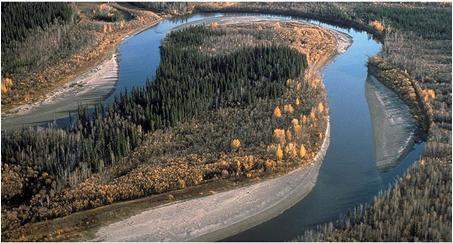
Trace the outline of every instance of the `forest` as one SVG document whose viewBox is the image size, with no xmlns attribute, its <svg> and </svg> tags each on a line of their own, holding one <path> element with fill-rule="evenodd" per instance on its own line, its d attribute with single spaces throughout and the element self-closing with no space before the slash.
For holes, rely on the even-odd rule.
<svg viewBox="0 0 453 243">
<path fill-rule="evenodd" d="M 421 126 L 427 125 L 428 131 L 425 151 L 422 156 L 405 174 L 399 181 L 368 204 L 359 206 L 337 221 L 325 224 L 300 236 L 297 240 L 317 241 L 451 241 L 451 145 L 451 11 L 451 3 L 248 3 L 224 7 L 203 5 L 196 9 L 202 12 L 253 12 L 278 14 L 317 19 L 325 22 L 367 31 L 383 42 L 382 63 L 378 67 L 386 67 L 382 71 L 385 78 L 396 84 L 397 93 L 402 81 L 411 83 L 417 91 L 416 101 L 425 108 L 419 116 L 428 116 L 429 120 L 423 119 Z"/>
<path fill-rule="evenodd" d="M 323 99 L 315 90 L 305 89 L 302 97 L 307 97 L 298 108 L 295 101 L 281 96 L 287 79 L 296 79 L 306 66 L 305 58 L 291 49 L 275 45 L 263 45 L 216 55 L 192 50 L 209 37 L 222 36 L 222 32 L 201 28 L 195 28 L 188 32 L 178 31 L 172 33 L 161 50 L 162 60 L 156 80 L 148 82 L 145 87 L 132 90 L 119 96 L 111 107 L 98 107 L 94 110 L 80 109 L 78 122 L 68 129 L 45 128 L 2 132 L 2 240 L 8 239 L 10 232 L 24 224 L 67 215 L 73 212 L 121 201 L 198 184 L 205 180 L 232 175 L 250 176 L 251 171 L 276 171 L 278 163 L 256 163 L 256 158 L 245 157 L 250 150 L 261 159 L 269 159 L 267 152 L 252 141 L 271 141 L 273 129 L 277 127 L 277 137 L 288 137 L 284 128 L 290 126 L 294 115 L 286 113 L 294 107 L 297 115 L 302 114 L 298 122 L 311 115 L 314 107 Z M 309 18 L 367 31 L 383 42 L 382 58 L 391 80 L 400 77 L 420 85 L 419 101 L 430 108 L 429 129 L 423 156 L 391 187 L 368 204 L 359 206 L 337 221 L 323 225 L 316 230 L 307 232 L 298 239 L 319 241 L 398 240 L 451 241 L 451 3 L 249 3 L 223 7 L 201 4 L 194 7 L 198 12 L 254 12 L 280 14 Z M 2 76 L 9 75 L 23 80 L 45 63 L 52 63 L 61 56 L 68 56 L 93 43 L 102 43 L 96 37 L 103 29 L 104 24 L 72 25 L 73 15 L 68 4 L 48 3 L 52 8 L 37 7 L 23 11 L 18 3 L 2 3 Z M 139 3 L 134 6 L 167 13 L 191 11 L 192 6 Z M 16 98 L 17 93 L 5 92 L 2 96 L 2 108 Z M 218 156 L 213 153 L 226 148 L 235 156 L 233 160 Z M 278 63 L 284 66 L 296 63 L 302 67 L 296 69 L 286 68 L 275 70 L 268 68 Z M 267 130 L 265 134 L 241 125 L 245 121 Z M 14 82 L 13 89 L 19 90 L 36 82 Z M 272 154 L 279 150 L 286 157 L 289 146 L 271 147 Z M 309 135 L 310 143 L 303 140 L 308 152 L 318 140 Z M 24 19 L 18 23 L 11 19 L 16 11 Z M 224 125 L 221 129 L 209 122 L 217 119 Z M 267 120 L 273 111 L 283 117 Z M 266 92 L 254 92 L 253 87 L 265 87 Z M 189 73 L 201 81 L 186 77 L 181 71 Z M 27 15 L 27 11 L 40 11 L 39 15 Z M 260 62 L 256 69 L 246 62 Z M 281 79 L 271 80 L 275 74 L 284 75 Z M 179 41 L 187 41 L 191 43 L 187 48 Z M 120 23 L 114 23 L 114 29 L 120 29 Z M 22 40 L 13 45 L 8 40 Z M 60 40 L 55 47 L 50 40 Z M 228 65 L 228 69 L 219 68 L 221 64 Z M 237 89 L 242 84 L 247 92 Z M 188 100 L 185 94 L 190 94 L 190 102 L 182 102 Z M 264 101 L 272 97 L 277 98 L 273 101 Z M 243 109 L 231 109 L 237 105 Z M 52 33 L 61 33 L 61 38 Z M 210 115 L 204 111 L 215 111 Z M 33 48 L 40 45 L 46 48 Z"/>
<path fill-rule="evenodd" d="M 304 57 L 287 47 L 271 46 L 263 46 L 250 49 L 245 48 L 231 54 L 219 55 L 212 57 L 196 51 L 193 47 L 201 44 L 201 38 L 208 38 L 213 32 L 203 27 L 192 27 L 191 32 L 183 31 L 172 32 L 168 40 L 168 48 L 161 50 L 162 64 L 157 71 L 157 78 L 145 87 L 132 90 L 130 95 L 122 95 L 114 102 L 113 109 L 118 111 L 124 117 L 129 117 L 133 122 L 142 126 L 145 131 L 174 125 L 183 118 L 195 116 L 198 112 L 223 107 L 238 107 L 252 105 L 256 99 L 270 99 L 278 97 L 283 94 L 284 85 L 287 79 L 299 76 L 306 65 Z M 179 43 L 185 43 L 182 47 Z M 279 63 L 277 69 L 275 63 Z"/>
<path fill-rule="evenodd" d="M 15 41 L 21 41 L 28 36 L 31 30 L 38 28 L 45 29 L 50 25 L 60 21 L 63 22 L 69 22 L 73 20 L 74 12 L 70 5 L 63 3 L 54 2 L 40 3 L 29 3 L 13 2 L 15 3 L 2 4 L 1 18 L 2 30 L 2 45 L 7 45 Z"/>
<path fill-rule="evenodd" d="M 439 39 L 451 39 L 451 29 L 449 24 L 451 23 L 451 9 L 438 3 L 417 3 L 412 6 L 411 3 L 396 4 L 388 3 L 380 4 L 358 3 L 273 3 L 249 3 L 245 4 L 237 4 L 227 7 L 208 5 L 199 5 L 195 7 L 195 11 L 204 12 L 248 12 L 277 14 L 316 19 L 329 23 L 346 27 L 352 27 L 367 31 L 380 38 L 383 35 L 371 27 L 370 22 L 376 20 L 381 22 L 385 25 L 401 31 L 410 32 L 415 32 L 424 37 Z"/>
<path fill-rule="evenodd" d="M 17 48 L 23 42 L 28 38 L 37 32 L 42 31 L 56 25 L 64 25 L 69 24 L 74 21 L 75 14 L 72 7 L 66 3 L 23 3 L 17 2 L 13 3 L 2 4 L 2 14 L 1 18 L 2 34 L 2 59 L 4 60 L 2 63 L 2 75 L 15 73 L 19 69 L 28 64 L 27 62 L 18 62 L 13 59 L 16 57 L 13 50 Z"/>
<path fill-rule="evenodd" d="M 240 109 L 253 106 L 266 100 L 271 100 L 281 97 L 287 88 L 287 80 L 296 78 L 302 75 L 307 64 L 305 56 L 290 47 L 274 45 L 259 45 L 253 48 L 240 48 L 230 53 L 213 55 L 198 51 L 198 46 L 207 38 L 214 35 L 223 35 L 222 31 L 213 31 L 204 26 L 188 28 L 172 32 L 167 37 L 161 49 L 161 62 L 155 80 L 149 80 L 144 87 L 124 92 L 108 107 L 99 106 L 94 109 L 79 108 L 77 121 L 70 128 L 28 128 L 2 132 L 2 229 L 6 229 L 32 221 L 61 216 L 71 212 L 98 206 L 95 202 L 62 210 L 61 205 L 72 201 L 59 201 L 67 195 L 60 192 L 79 188 L 87 178 L 96 173 L 109 173 L 109 167 L 120 167 L 128 163 L 124 158 L 142 145 L 145 136 L 155 131 L 176 126 L 208 112 L 233 108 Z M 82 194 L 78 193 L 77 197 L 89 197 L 94 200 L 89 192 Z M 113 188 L 115 194 L 123 192 Z M 100 205 L 111 201 L 99 201 Z M 122 196 L 118 194 L 120 198 L 138 196 Z M 43 211 L 47 207 L 53 211 Z M 157 188 L 149 192 L 154 193 Z"/>
</svg>

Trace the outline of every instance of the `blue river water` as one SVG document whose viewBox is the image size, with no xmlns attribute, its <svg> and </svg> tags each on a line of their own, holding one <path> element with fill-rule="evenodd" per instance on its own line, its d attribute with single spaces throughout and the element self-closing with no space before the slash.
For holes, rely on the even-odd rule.
<svg viewBox="0 0 453 243">
<path fill-rule="evenodd" d="M 365 92 L 365 84 L 368 73 L 366 65 L 368 58 L 378 53 L 382 46 L 365 32 L 341 28 L 313 21 L 308 21 L 329 28 L 348 33 L 353 39 L 353 43 L 346 52 L 340 55 L 324 68 L 322 75 L 327 90 L 331 122 L 331 142 L 319 174 L 318 180 L 316 185 L 310 194 L 294 206 L 277 217 L 229 238 L 225 241 L 288 241 L 303 233 L 307 229 L 335 219 L 361 203 L 370 202 L 380 191 L 385 189 L 415 161 L 419 158 L 423 144 L 413 144 L 395 163 L 390 169 L 380 170 L 376 164 L 375 143 L 370 113 Z M 144 80 L 153 79 L 160 61 L 159 48 L 162 40 L 170 30 L 182 24 L 207 18 L 223 16 L 243 16 L 248 14 L 198 14 L 184 18 L 180 18 L 163 21 L 155 26 L 124 41 L 119 48 L 120 71 L 118 84 L 114 95 L 127 89 L 144 84 Z M 288 17 L 265 15 L 270 18 L 287 20 L 295 18 Z"/>
</svg>

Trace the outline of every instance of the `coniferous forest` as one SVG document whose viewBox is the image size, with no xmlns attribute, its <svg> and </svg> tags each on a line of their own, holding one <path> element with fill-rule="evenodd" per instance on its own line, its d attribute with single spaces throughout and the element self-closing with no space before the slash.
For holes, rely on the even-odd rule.
<svg viewBox="0 0 453 243">
<path fill-rule="evenodd" d="M 31 30 L 38 28 L 44 29 L 55 22 L 67 22 L 72 20 L 73 14 L 73 10 L 69 4 L 56 2 L 38 3 L 32 3 L 16 2 L 2 5 L 2 13 L 1 17 L 2 31 L 2 45 L 7 45 L 12 42 L 17 41 L 21 41 L 28 35 Z"/>
<path fill-rule="evenodd" d="M 205 27 L 190 27 L 170 33 L 161 49 L 161 62 L 155 80 L 149 80 L 144 87 L 134 89 L 123 93 L 108 107 L 99 106 L 94 109 L 79 108 L 77 121 L 68 128 L 28 128 L 2 132 L 2 148 L 3 181 L 10 182 L 2 185 L 3 212 L 18 206 L 22 207 L 37 199 L 37 195 L 42 195 L 41 199 L 51 197 L 64 188 L 76 185 L 94 173 L 102 172 L 109 166 L 122 162 L 122 158 L 140 145 L 145 134 L 152 131 L 175 125 L 196 115 L 221 108 L 250 106 L 259 100 L 273 99 L 282 95 L 288 79 L 296 78 L 302 74 L 306 65 L 306 58 L 295 50 L 288 47 L 273 45 L 259 46 L 252 48 L 242 48 L 227 54 L 210 55 L 196 50 L 203 39 L 211 35 L 221 35 L 221 32 L 215 32 Z M 31 215 L 25 214 L 18 219 L 23 223 L 29 221 Z M 4 223 L 4 227 L 8 227 L 8 223 Z"/>
</svg>

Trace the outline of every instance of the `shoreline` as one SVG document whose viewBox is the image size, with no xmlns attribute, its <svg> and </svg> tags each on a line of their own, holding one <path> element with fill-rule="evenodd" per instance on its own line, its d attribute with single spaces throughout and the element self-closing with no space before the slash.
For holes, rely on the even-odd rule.
<svg viewBox="0 0 453 243">
<path fill-rule="evenodd" d="M 369 75 L 365 85 L 365 92 L 372 119 L 372 124 L 374 136 L 376 140 L 375 144 L 381 144 L 381 147 L 376 147 L 376 164 L 379 169 L 384 171 L 389 168 L 391 168 L 409 153 L 415 143 L 416 122 L 412 115 L 408 106 L 402 100 L 398 98 L 397 94 L 388 88 L 373 76 Z M 388 107 L 383 109 L 390 113 L 384 113 L 380 112 L 379 107 Z"/>
<path fill-rule="evenodd" d="M 126 219 L 101 228 L 97 231 L 94 239 L 90 241 L 217 241 L 238 233 L 257 225 L 277 216 L 300 201 L 309 193 L 316 183 L 318 173 L 330 142 L 330 123 L 329 121 L 322 146 L 311 164 L 294 170 L 285 175 L 247 186 L 199 198 L 176 202 L 156 207 Z M 159 220 L 159 227 L 155 228 L 155 223 L 150 221 L 162 215 L 167 215 Z M 187 224 L 197 229 L 180 228 L 181 224 Z M 171 227 L 180 227 L 176 229 L 170 229 L 171 233 L 161 231 L 166 231 Z M 216 213 L 221 216 L 217 218 L 211 216 Z M 179 217 L 180 222 L 175 222 L 175 217 Z M 174 238 L 168 238 L 169 234 Z M 224 205 L 219 207 L 220 202 Z M 246 205 L 245 209 L 240 207 Z"/>
<path fill-rule="evenodd" d="M 236 234 L 276 217 L 289 208 L 293 206 L 311 192 L 316 183 L 320 168 L 330 142 L 330 124 L 329 117 L 327 117 L 327 127 L 322 145 L 310 165 L 298 168 L 284 175 L 246 186 L 218 193 L 204 197 L 180 201 L 155 207 L 115 223 L 99 228 L 91 240 L 98 241 L 210 241 L 220 240 Z M 324 28 L 334 35 L 337 41 L 337 50 L 331 55 L 325 56 L 315 63 L 305 75 L 308 79 L 320 76 L 323 68 L 336 56 L 344 52 L 351 44 L 352 40 L 344 33 Z M 157 229 L 154 225 L 160 225 Z M 167 216 L 162 218 L 162 214 Z M 155 219 L 159 222 L 152 221 Z"/>
<path fill-rule="evenodd" d="M 1 119 L 3 124 L 15 124 L 13 127 L 25 126 L 28 124 L 38 124 L 43 122 L 47 122 L 50 120 L 46 120 L 34 122 L 23 122 L 20 124 L 16 124 L 21 120 L 29 120 L 26 116 L 35 113 L 42 113 L 38 109 L 44 105 L 53 104 L 57 101 L 69 98 L 64 96 L 75 91 L 70 98 L 75 98 L 81 93 L 87 92 L 95 87 L 102 87 L 106 85 L 111 85 L 108 92 L 105 92 L 97 98 L 97 100 L 105 98 L 112 94 L 115 90 L 116 84 L 119 78 L 119 72 L 118 47 L 127 39 L 157 25 L 167 18 L 159 16 L 157 20 L 150 22 L 127 33 L 117 42 L 113 42 L 112 41 L 105 54 L 90 62 L 95 65 L 87 64 L 62 78 L 60 79 L 68 81 L 63 83 L 63 87 L 58 88 L 48 91 L 48 95 L 40 98 L 36 101 L 19 105 L 15 107 L 10 108 L 1 114 Z M 108 72 L 116 72 L 116 80 L 105 83 L 104 78 L 110 78 L 107 76 L 102 76 L 102 74 Z M 75 103 L 82 101 L 82 99 L 77 99 Z M 112 59 L 114 59 L 115 64 L 112 65 Z M 89 80 L 93 78 L 97 78 L 97 80 Z M 66 114 L 69 111 L 65 110 Z M 2 130 L 4 127 L 2 124 Z"/>
<path fill-rule="evenodd" d="M 119 64 L 117 54 L 113 54 L 101 63 L 65 85 L 51 93 L 43 100 L 35 103 L 22 105 L 14 109 L 14 114 L 2 115 L 2 129 L 10 129 L 23 126 L 27 124 L 40 124 L 50 122 L 62 118 L 67 117 L 70 112 L 77 111 L 79 105 L 88 105 L 98 103 L 99 100 L 109 96 L 114 90 L 119 77 Z"/>
<path fill-rule="evenodd" d="M 70 81 L 63 87 L 59 88 L 49 95 L 44 99 L 31 104 L 24 104 L 10 110 L 12 113 L 3 115 L 4 118 L 11 118 L 27 114 L 33 112 L 33 110 L 43 104 L 48 104 L 54 102 L 64 94 L 68 92 L 75 91 L 74 96 L 87 91 L 89 87 L 88 85 L 97 85 L 101 83 L 102 79 L 107 76 L 101 74 L 109 71 L 112 72 L 118 71 L 118 66 L 119 66 L 117 53 L 116 51 L 113 55 L 109 56 L 102 60 L 101 64 L 95 66 L 79 75 L 74 79 Z M 78 85 L 79 89 L 76 89 Z M 115 84 L 117 80 L 116 78 Z"/>
<path fill-rule="evenodd" d="M 284 176 L 291 176 L 295 177 L 300 175 L 301 176 L 304 170 L 310 170 L 310 176 L 306 184 L 299 184 L 300 190 L 298 190 L 299 188 L 294 189 L 294 194 L 288 194 L 286 202 L 283 198 L 282 203 L 274 205 L 270 208 L 256 215 L 251 216 L 247 219 L 214 232 L 209 233 L 190 240 L 193 241 L 218 241 L 246 230 L 269 220 L 279 215 L 296 204 L 311 192 L 312 188 L 315 186 L 321 165 L 325 156 L 330 143 L 330 121 L 328 117 L 327 122 L 328 124 L 326 130 L 324 141 L 320 149 L 309 168 L 298 168 Z M 309 188 L 302 188 L 307 184 Z M 272 180 L 279 179 L 277 178 Z"/>
</svg>

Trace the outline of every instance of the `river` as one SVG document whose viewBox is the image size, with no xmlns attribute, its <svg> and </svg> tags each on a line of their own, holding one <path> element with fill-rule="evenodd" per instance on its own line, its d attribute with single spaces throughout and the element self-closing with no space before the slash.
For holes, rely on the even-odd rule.
<svg viewBox="0 0 453 243">
<path fill-rule="evenodd" d="M 397 97 L 394 93 L 368 76 L 366 60 L 380 51 L 381 45 L 364 32 L 341 28 L 313 21 L 308 21 L 349 34 L 353 39 L 353 43 L 346 52 L 337 57 L 323 69 L 323 81 L 327 89 L 330 112 L 331 132 L 330 145 L 319 172 L 318 180 L 312 191 L 302 200 L 278 216 L 264 223 L 225 239 L 227 241 L 288 241 L 301 234 L 307 229 L 335 219 L 361 203 L 368 203 L 381 190 L 385 189 L 415 161 L 419 158 L 424 144 L 413 144 L 414 121 L 408 114 L 408 109 Z M 196 14 L 188 17 L 164 20 L 155 26 L 127 39 L 118 47 L 119 75 L 115 91 L 105 102 L 111 102 L 114 96 L 126 89 L 142 85 L 148 79 L 153 79 L 160 60 L 159 49 L 161 41 L 170 30 L 185 23 L 220 16 L 242 16 L 246 14 Z M 297 20 L 296 18 L 266 15 L 259 15 L 274 19 Z"/>
</svg>

